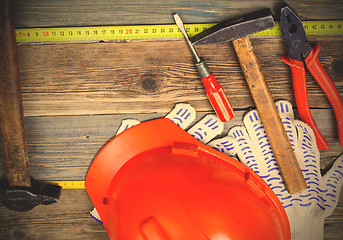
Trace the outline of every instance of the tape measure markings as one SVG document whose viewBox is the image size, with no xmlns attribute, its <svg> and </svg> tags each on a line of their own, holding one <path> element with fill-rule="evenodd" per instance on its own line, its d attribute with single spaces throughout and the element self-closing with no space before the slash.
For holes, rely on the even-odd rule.
<svg viewBox="0 0 343 240">
<path fill-rule="evenodd" d="M 303 24 L 306 34 L 311 35 L 333 35 L 337 34 L 338 35 L 342 35 L 343 33 L 343 21 L 304 21 Z"/>
<path fill-rule="evenodd" d="M 45 183 L 53 184 L 58 185 L 62 187 L 62 189 L 85 189 L 85 181 L 75 181 L 69 180 L 71 181 L 42 181 Z"/>
<path fill-rule="evenodd" d="M 108 26 L 86 27 L 45 28 L 38 28 L 16 29 L 16 38 L 18 43 L 29 42 L 59 42 L 63 41 L 67 42 L 76 41 L 104 41 L 127 40 L 150 39 L 159 39 L 184 38 L 181 32 L 175 24 L 168 25 L 147 25 L 125 26 Z M 303 21 L 303 25 L 307 34 L 310 35 L 343 35 L 343 20 L 338 20 L 336 21 Z M 212 23 L 210 24 L 185 24 L 186 30 L 190 37 L 195 35 L 215 25 L 217 23 Z M 276 27 L 254 34 L 252 36 L 270 36 L 281 35 L 278 22 L 276 22 Z"/>
<path fill-rule="evenodd" d="M 147 39 L 181 38 L 182 34 L 179 30 L 176 25 L 142 25 L 140 26 L 110 26 L 88 27 L 79 27 L 57 28 L 44 28 L 22 29 L 17 29 L 16 34 L 17 42 L 37 42 L 60 41 L 87 41 L 114 40 Z M 194 32 L 193 36 L 201 30 L 206 29 L 215 24 L 201 24 L 203 25 L 192 26 L 188 26 L 189 31 Z"/>
</svg>

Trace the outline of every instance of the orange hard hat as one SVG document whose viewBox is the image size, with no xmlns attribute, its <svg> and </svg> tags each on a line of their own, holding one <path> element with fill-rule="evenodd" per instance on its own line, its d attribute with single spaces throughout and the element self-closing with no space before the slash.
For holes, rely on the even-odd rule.
<svg viewBox="0 0 343 240">
<path fill-rule="evenodd" d="M 85 183 L 87 192 L 96 208 L 110 238 L 118 240 L 195 240 L 264 239 L 290 239 L 290 229 L 288 219 L 282 204 L 274 193 L 260 177 L 242 163 L 199 142 L 168 119 L 158 119 L 139 124 L 121 133 L 108 142 L 96 156 L 88 172 Z"/>
</svg>

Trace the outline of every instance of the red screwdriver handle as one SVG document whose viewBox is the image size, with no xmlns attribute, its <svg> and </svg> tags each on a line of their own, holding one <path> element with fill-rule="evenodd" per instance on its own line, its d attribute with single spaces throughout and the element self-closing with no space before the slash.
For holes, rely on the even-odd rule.
<svg viewBox="0 0 343 240">
<path fill-rule="evenodd" d="M 292 72 L 294 92 L 297 106 L 298 110 L 301 120 L 308 124 L 312 129 L 314 133 L 316 139 L 317 145 L 319 150 L 329 150 L 328 144 L 325 138 L 317 126 L 311 114 L 308 99 L 306 79 L 306 74 L 304 64 L 302 61 L 297 60 L 287 57 L 282 56 L 281 59 L 283 62 L 290 66 Z"/>
<path fill-rule="evenodd" d="M 201 79 L 203 84 L 205 87 L 208 98 L 217 115 L 222 122 L 226 122 L 232 119 L 235 115 L 235 113 L 223 89 L 216 80 L 214 75 L 212 72 L 210 75 L 206 77 Z"/>
<path fill-rule="evenodd" d="M 336 88 L 333 82 L 319 61 L 318 56 L 320 50 L 320 46 L 318 43 L 310 53 L 305 60 L 305 62 L 309 71 L 315 79 L 327 97 L 331 104 L 335 113 L 337 124 L 339 138 L 339 142 L 342 147 L 343 143 L 343 101 Z"/>
</svg>

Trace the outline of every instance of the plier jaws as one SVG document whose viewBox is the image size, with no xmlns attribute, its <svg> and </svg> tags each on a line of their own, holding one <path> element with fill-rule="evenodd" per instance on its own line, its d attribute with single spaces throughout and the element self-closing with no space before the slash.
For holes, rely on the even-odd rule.
<svg viewBox="0 0 343 240">
<path fill-rule="evenodd" d="M 281 9 L 280 25 L 281 31 L 287 47 L 289 50 L 289 55 L 281 57 L 281 60 L 285 63 L 290 66 L 292 72 L 294 92 L 297 106 L 301 120 L 308 124 L 313 129 L 319 150 L 327 150 L 329 149 L 327 141 L 318 128 L 311 114 L 308 100 L 306 79 L 305 64 L 307 68 L 324 92 L 331 104 L 335 113 L 337 123 L 339 140 L 340 145 L 343 145 L 343 101 L 330 77 L 322 66 L 318 58 L 320 47 L 318 43 L 313 49 L 307 40 L 306 34 L 301 22 L 297 15 L 287 6 Z"/>
<path fill-rule="evenodd" d="M 281 8 L 280 23 L 280 28 L 287 47 L 289 51 L 289 56 L 293 59 L 299 60 L 300 61 L 304 60 L 311 51 L 311 47 L 307 39 L 306 34 L 301 21 L 297 15 L 288 7 Z"/>
</svg>

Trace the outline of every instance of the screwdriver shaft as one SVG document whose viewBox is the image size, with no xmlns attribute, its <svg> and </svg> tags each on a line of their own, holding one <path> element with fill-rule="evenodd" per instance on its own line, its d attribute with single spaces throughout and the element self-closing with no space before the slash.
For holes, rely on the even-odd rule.
<svg viewBox="0 0 343 240">
<path fill-rule="evenodd" d="M 178 14 L 175 14 L 173 15 L 175 22 L 179 28 L 183 35 L 186 41 L 189 46 L 191 51 L 193 54 L 195 58 L 197 63 L 201 62 L 201 60 L 194 47 L 190 41 L 187 33 L 185 29 L 182 21 Z"/>
</svg>

